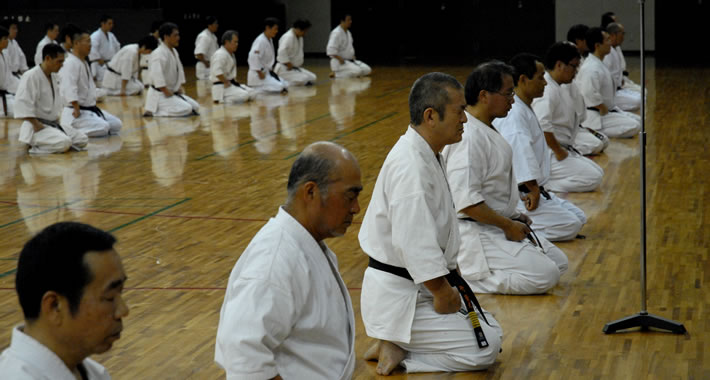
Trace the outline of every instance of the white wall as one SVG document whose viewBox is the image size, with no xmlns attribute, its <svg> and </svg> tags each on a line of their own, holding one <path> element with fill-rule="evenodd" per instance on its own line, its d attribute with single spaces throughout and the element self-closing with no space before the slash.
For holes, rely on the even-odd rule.
<svg viewBox="0 0 710 380">
<path fill-rule="evenodd" d="M 286 7 L 286 24 L 289 28 L 295 20 L 299 18 L 306 18 L 313 24 L 304 38 L 304 53 L 325 53 L 327 43 L 331 27 L 331 0 L 285 0 L 284 3 Z"/>
<path fill-rule="evenodd" d="M 640 5 L 639 0 L 557 0 L 555 5 L 556 35 L 557 40 L 565 40 L 568 29 L 573 25 L 581 23 L 590 26 L 599 26 L 601 21 L 601 15 L 608 11 L 615 12 L 618 21 L 625 27 L 625 40 L 622 47 L 626 51 L 640 51 Z M 655 0 L 646 0 L 645 5 L 645 24 L 646 32 L 645 47 L 647 51 L 655 51 Z"/>
</svg>

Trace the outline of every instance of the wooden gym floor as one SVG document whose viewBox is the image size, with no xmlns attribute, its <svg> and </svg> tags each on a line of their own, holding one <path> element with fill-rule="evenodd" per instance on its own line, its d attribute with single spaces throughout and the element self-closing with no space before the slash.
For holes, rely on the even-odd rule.
<svg viewBox="0 0 710 380">
<path fill-rule="evenodd" d="M 412 82 L 427 71 L 445 71 L 464 81 L 471 67 L 448 66 L 376 67 L 370 79 L 328 80 L 327 60 L 307 62 L 320 78 L 314 87 L 292 89 L 288 95 L 273 95 L 239 106 L 213 106 L 208 87 L 194 81 L 193 71 L 188 69 L 187 93 L 203 104 L 202 116 L 182 119 L 141 119 L 142 97 L 109 98 L 101 106 L 123 119 L 121 135 L 91 140 L 88 152 L 31 157 L 17 143 L 20 120 L 0 120 L 0 350 L 9 344 L 11 327 L 23 320 L 14 290 L 16 259 L 24 241 L 44 227 L 61 220 L 78 220 L 115 233 L 129 279 L 125 296 L 131 308 L 122 337 L 108 353 L 96 357 L 116 379 L 204 379 L 225 378 L 213 361 L 216 329 L 228 274 L 247 243 L 285 199 L 285 184 L 292 160 L 310 142 L 327 139 L 342 144 L 358 157 L 362 170 L 361 221 L 383 159 L 408 124 L 407 95 Z M 593 158 L 607 171 L 601 188 L 592 193 L 564 195 L 586 211 L 589 221 L 582 231 L 588 239 L 558 244 L 570 258 L 570 269 L 555 289 L 545 296 L 480 295 L 481 304 L 496 315 L 504 330 L 503 350 L 494 366 L 482 373 L 405 375 L 400 371 L 392 379 L 710 379 L 710 293 L 704 291 L 710 283 L 710 207 L 706 198 L 710 191 L 710 120 L 710 68 L 679 69 L 655 67 L 653 60 L 648 61 L 648 311 L 684 323 L 690 334 L 679 336 L 661 332 L 602 334 L 603 324 L 640 311 L 639 240 L 639 138 L 612 141 L 606 153 Z M 357 323 L 355 380 L 375 378 L 374 365 L 361 357 L 372 342 L 365 334 L 359 314 L 360 285 L 367 261 L 357 242 L 358 222 L 343 237 L 327 241 L 340 259 L 340 270 L 351 292 Z M 638 59 L 629 58 L 632 77 L 639 83 Z M 239 79 L 245 81 L 246 68 L 240 66 Z"/>
</svg>

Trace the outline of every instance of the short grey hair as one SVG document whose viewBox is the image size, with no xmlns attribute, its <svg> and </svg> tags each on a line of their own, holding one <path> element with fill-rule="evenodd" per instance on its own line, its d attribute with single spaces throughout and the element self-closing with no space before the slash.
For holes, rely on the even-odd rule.
<svg viewBox="0 0 710 380">
<path fill-rule="evenodd" d="M 423 112 L 428 108 L 432 108 L 439 114 L 440 120 L 444 120 L 446 105 L 450 103 L 448 89 L 460 90 L 464 87 L 453 76 L 443 73 L 437 72 L 433 72 L 425 75 L 416 80 L 410 92 L 409 97 L 410 123 L 415 127 L 423 123 Z"/>
<path fill-rule="evenodd" d="M 335 161 L 325 155 L 311 151 L 307 151 L 300 154 L 292 166 L 289 176 L 287 186 L 288 199 L 286 203 L 290 203 L 298 189 L 302 185 L 307 182 L 314 182 L 321 193 L 323 198 L 327 195 L 328 187 L 330 181 L 331 173 L 335 166 Z"/>
<path fill-rule="evenodd" d="M 238 36 L 239 35 L 237 31 L 233 30 L 228 30 L 224 32 L 221 38 L 221 43 L 223 46 L 226 42 L 230 42 L 233 38 L 234 36 Z"/>
<path fill-rule="evenodd" d="M 623 26 L 621 24 L 614 22 L 612 22 L 606 27 L 606 31 L 610 34 L 615 34 L 620 32 L 623 30 Z"/>
</svg>

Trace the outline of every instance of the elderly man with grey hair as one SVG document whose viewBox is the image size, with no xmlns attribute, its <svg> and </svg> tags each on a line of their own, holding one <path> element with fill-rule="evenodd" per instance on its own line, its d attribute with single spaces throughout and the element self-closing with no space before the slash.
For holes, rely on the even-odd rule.
<svg viewBox="0 0 710 380">
<path fill-rule="evenodd" d="M 410 125 L 389 153 L 379 174 L 359 235 L 360 246 L 370 258 L 363 280 L 361 298 L 362 317 L 368 336 L 379 339 L 365 355 L 365 359 L 378 361 L 377 374 L 388 375 L 400 364 L 409 372 L 462 371 L 482 370 L 491 365 L 499 353 L 502 330 L 490 314 L 481 309 L 473 294 L 457 272 L 457 258 L 460 242 L 454 203 L 446 179 L 446 165 L 439 152 L 446 146 L 461 141 L 467 119 L 464 111 L 466 104 L 461 84 L 452 76 L 441 73 L 428 73 L 415 82 L 409 95 Z M 463 303 L 460 293 L 465 294 Z"/>
<path fill-rule="evenodd" d="M 343 235 L 360 209 L 358 195 L 362 189 L 360 169 L 354 156 L 343 147 L 330 142 L 316 142 L 305 149 L 293 164 L 287 184 L 288 197 L 285 205 L 281 206 L 278 212 L 256 235 L 238 260 L 230 275 L 220 317 L 216 340 L 215 361 L 225 370 L 228 379 L 350 379 L 354 369 L 355 353 L 354 349 L 355 329 L 353 310 L 347 288 L 339 273 L 336 256 L 322 240 Z"/>
<path fill-rule="evenodd" d="M 237 71 L 237 65 L 235 55 L 238 45 L 239 36 L 237 31 L 233 30 L 227 30 L 221 37 L 222 46 L 214 53 L 210 59 L 211 65 L 209 69 L 209 78 L 212 83 L 212 99 L 216 103 L 239 104 L 254 99 L 256 95 L 255 90 L 247 86 L 236 81 Z"/>
</svg>

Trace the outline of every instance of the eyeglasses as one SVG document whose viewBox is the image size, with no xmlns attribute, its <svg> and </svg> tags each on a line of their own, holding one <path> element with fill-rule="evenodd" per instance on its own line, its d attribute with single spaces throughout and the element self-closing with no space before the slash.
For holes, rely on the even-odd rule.
<svg viewBox="0 0 710 380">
<path fill-rule="evenodd" d="M 505 97 L 510 100 L 514 99 L 515 94 L 514 90 L 512 90 L 508 93 L 499 92 L 495 91 L 485 90 L 491 93 L 495 93 Z"/>
</svg>

